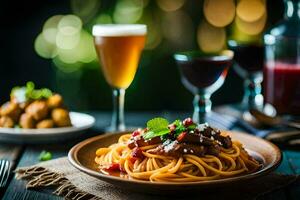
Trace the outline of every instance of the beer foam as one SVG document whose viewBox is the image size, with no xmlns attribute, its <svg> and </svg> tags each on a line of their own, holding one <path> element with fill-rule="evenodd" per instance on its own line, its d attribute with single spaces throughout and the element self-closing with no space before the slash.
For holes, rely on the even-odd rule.
<svg viewBox="0 0 300 200">
<path fill-rule="evenodd" d="M 147 33 L 147 29 L 146 25 L 140 24 L 105 24 L 103 25 L 94 25 L 93 27 L 92 34 L 95 36 L 135 36 L 144 35 Z"/>
</svg>

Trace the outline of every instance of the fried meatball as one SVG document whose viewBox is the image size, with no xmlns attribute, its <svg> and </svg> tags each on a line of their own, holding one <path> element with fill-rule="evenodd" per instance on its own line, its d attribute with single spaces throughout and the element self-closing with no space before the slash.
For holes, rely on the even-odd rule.
<svg viewBox="0 0 300 200">
<path fill-rule="evenodd" d="M 20 118 L 20 126 L 23 128 L 35 128 L 35 121 L 32 115 L 31 115 L 27 113 L 23 113 Z"/>
<path fill-rule="evenodd" d="M 3 116 L 7 116 L 11 118 L 14 122 L 17 122 L 19 118 L 21 113 L 21 109 L 17 103 L 12 102 L 8 102 L 4 104 L 3 104 L 0 109 L 0 115 Z"/>
<path fill-rule="evenodd" d="M 49 108 L 52 109 L 60 107 L 63 105 L 63 99 L 61 95 L 57 94 L 54 95 L 48 98 L 47 103 Z"/>
<path fill-rule="evenodd" d="M 53 128 L 54 127 L 54 123 L 52 119 L 47 119 L 43 120 L 37 123 L 36 128 L 38 129 L 49 128 Z"/>
<path fill-rule="evenodd" d="M 14 122 L 10 117 L 6 116 L 2 116 L 0 119 L 0 127 L 11 128 L 15 127 L 14 126 Z"/>
<path fill-rule="evenodd" d="M 37 121 L 39 121 L 46 118 L 48 114 L 48 107 L 46 102 L 44 101 L 34 101 L 28 106 L 27 107 L 25 111 L 29 114 Z"/>
<path fill-rule="evenodd" d="M 61 127 L 71 126 L 71 122 L 69 114 L 70 113 L 66 110 L 61 108 L 57 108 L 53 110 L 51 115 L 54 122 L 56 126 Z"/>
</svg>

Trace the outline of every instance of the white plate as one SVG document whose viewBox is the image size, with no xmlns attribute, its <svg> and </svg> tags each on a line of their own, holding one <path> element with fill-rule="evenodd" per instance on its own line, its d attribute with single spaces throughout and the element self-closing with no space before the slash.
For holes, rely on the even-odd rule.
<svg viewBox="0 0 300 200">
<path fill-rule="evenodd" d="M 0 128 L 0 141 L 18 143 L 45 143 L 58 142 L 69 139 L 77 137 L 85 131 L 93 126 L 95 122 L 95 118 L 87 114 L 75 112 L 70 112 L 70 116 L 72 125 L 72 127 L 55 128 L 43 129 L 33 129 L 11 128 Z"/>
</svg>

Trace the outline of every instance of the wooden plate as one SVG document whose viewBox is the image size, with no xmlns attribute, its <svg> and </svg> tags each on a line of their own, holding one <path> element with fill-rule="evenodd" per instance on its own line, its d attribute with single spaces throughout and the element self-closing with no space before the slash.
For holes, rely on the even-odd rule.
<svg viewBox="0 0 300 200">
<path fill-rule="evenodd" d="M 147 181 L 126 179 L 107 175 L 100 173 L 95 162 L 94 163 L 96 149 L 102 147 L 106 147 L 113 143 L 117 142 L 118 138 L 125 132 L 121 133 L 107 134 L 94 137 L 83 141 L 74 146 L 69 152 L 68 157 L 71 164 L 81 171 L 94 177 L 112 184 L 121 188 L 141 192 L 161 194 L 183 191 L 189 191 L 193 192 L 205 189 L 205 190 L 210 189 L 229 187 L 232 189 L 232 185 L 248 184 L 253 180 L 262 177 L 275 170 L 281 162 L 282 157 L 279 148 L 273 144 L 260 138 L 245 133 L 231 132 L 229 133 L 234 140 L 238 140 L 243 143 L 248 152 L 262 163 L 263 163 L 263 167 L 258 171 L 250 174 L 216 180 L 184 183 L 165 182 L 161 183 L 156 182 L 154 183 Z"/>
</svg>

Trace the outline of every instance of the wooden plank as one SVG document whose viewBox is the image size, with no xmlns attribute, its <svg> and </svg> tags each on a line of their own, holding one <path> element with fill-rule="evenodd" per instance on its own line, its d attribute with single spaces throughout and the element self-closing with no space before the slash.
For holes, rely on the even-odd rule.
<svg viewBox="0 0 300 200">
<path fill-rule="evenodd" d="M 16 145 L 4 143 L 0 143 L 0 159 L 5 159 L 10 161 L 12 166 L 11 169 L 13 170 L 15 167 L 22 153 L 23 148 L 22 145 Z M 12 180 L 13 176 L 12 172 L 8 180 L 6 187 L 0 189 L 0 200 L 3 195 L 4 192 L 8 186 L 9 182 Z"/>
<path fill-rule="evenodd" d="M 53 159 L 58 158 L 64 156 L 66 156 L 69 149 L 73 146 L 74 142 L 67 144 L 64 143 L 56 145 L 42 145 L 30 146 L 26 148 L 18 165 L 18 167 L 28 166 L 36 164 L 40 162 L 38 158 L 41 151 L 46 150 L 51 152 L 53 156 Z M 51 194 L 50 192 L 46 193 L 45 192 L 38 189 L 34 190 L 27 190 L 25 187 L 26 183 L 27 182 L 14 179 L 10 182 L 10 183 L 3 197 L 4 200 L 8 200 L 31 199 L 63 199 L 61 198 Z"/>
<path fill-rule="evenodd" d="M 19 156 L 22 151 L 22 145 L 17 145 L 4 143 L 0 143 L 0 159 L 6 159 L 12 162 L 13 166 L 14 166 Z"/>
</svg>

